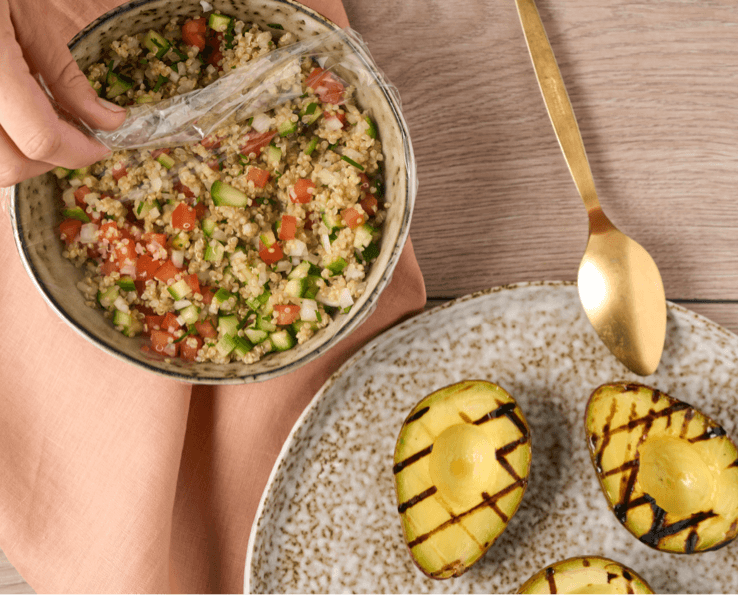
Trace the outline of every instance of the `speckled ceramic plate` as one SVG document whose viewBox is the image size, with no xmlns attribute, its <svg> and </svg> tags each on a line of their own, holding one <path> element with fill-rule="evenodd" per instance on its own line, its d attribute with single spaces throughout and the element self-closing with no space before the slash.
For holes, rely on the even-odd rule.
<svg viewBox="0 0 738 595">
<path fill-rule="evenodd" d="M 666 347 L 658 372 L 645 379 L 628 372 L 602 345 L 585 317 L 574 284 L 544 283 L 497 288 L 452 302 L 405 322 L 373 340 L 331 378 L 299 420 L 285 446 L 268 482 L 251 534 L 245 573 L 245 592 L 360 592 L 369 593 L 474 592 L 497 593 L 512 592 L 543 566 L 576 555 L 603 555 L 630 566 L 644 577 L 657 592 L 738 593 L 738 541 L 714 552 L 689 556 L 660 553 L 639 542 L 615 519 L 602 495 L 586 448 L 583 424 L 585 403 L 591 391 L 602 383 L 617 380 L 639 380 L 690 403 L 716 419 L 735 440 L 738 429 L 738 337 L 691 311 L 669 304 Z M 415 403 L 433 390 L 464 379 L 486 379 L 500 384 L 515 397 L 531 426 L 533 455 L 529 486 L 516 517 L 484 557 L 463 576 L 445 581 L 429 580 L 414 566 L 404 544 L 396 505 L 392 469 L 393 453 L 400 425 Z"/>
</svg>

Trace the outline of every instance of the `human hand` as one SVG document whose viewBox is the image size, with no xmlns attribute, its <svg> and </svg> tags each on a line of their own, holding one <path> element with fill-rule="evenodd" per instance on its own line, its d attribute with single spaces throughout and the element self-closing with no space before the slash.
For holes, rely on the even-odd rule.
<svg viewBox="0 0 738 595">
<path fill-rule="evenodd" d="M 109 153 L 109 149 L 60 118 L 55 111 L 48 97 L 34 77 L 40 75 L 57 102 L 66 111 L 96 129 L 112 130 L 120 126 L 125 118 L 125 109 L 99 98 L 77 65 L 63 40 L 48 26 L 44 17 L 47 8 L 45 0 L 0 0 L 0 187 L 9 186 L 59 166 L 74 169 L 95 163 Z"/>
</svg>

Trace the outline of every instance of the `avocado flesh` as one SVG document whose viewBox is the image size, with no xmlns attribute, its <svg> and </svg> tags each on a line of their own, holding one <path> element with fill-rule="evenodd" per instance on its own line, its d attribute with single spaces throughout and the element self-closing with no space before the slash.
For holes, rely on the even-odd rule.
<svg viewBox="0 0 738 595">
<path fill-rule="evenodd" d="M 522 585 L 518 592 L 524 594 L 542 594 L 561 593 L 571 594 L 580 593 L 625 593 L 650 594 L 654 592 L 643 578 L 632 570 L 615 561 L 597 556 L 592 557 L 575 557 L 556 563 L 541 570 Z"/>
<path fill-rule="evenodd" d="M 640 541 L 658 550 L 676 553 L 693 553 L 717 549 L 732 541 L 738 534 L 738 449 L 718 424 L 691 406 L 653 388 L 638 384 L 622 382 L 604 385 L 593 391 L 587 406 L 586 423 L 587 444 L 604 494 L 617 519 Z"/>
<path fill-rule="evenodd" d="M 527 485 L 531 459 L 530 432 L 523 414 L 511 396 L 496 384 L 476 380 L 461 382 L 438 390 L 421 400 L 412 410 L 400 430 L 395 452 L 393 468 L 398 505 L 404 537 L 414 563 L 430 578 L 443 579 L 461 575 L 484 554 L 504 530 L 517 510 Z"/>
</svg>

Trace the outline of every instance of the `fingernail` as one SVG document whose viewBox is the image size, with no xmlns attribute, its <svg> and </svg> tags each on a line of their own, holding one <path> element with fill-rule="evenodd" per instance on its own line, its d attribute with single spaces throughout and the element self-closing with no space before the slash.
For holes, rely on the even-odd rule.
<svg viewBox="0 0 738 595">
<path fill-rule="evenodd" d="M 117 113 L 125 112 L 127 108 L 119 106 L 100 97 L 98 97 L 97 100 L 98 104 L 104 108 L 112 112 Z"/>
</svg>

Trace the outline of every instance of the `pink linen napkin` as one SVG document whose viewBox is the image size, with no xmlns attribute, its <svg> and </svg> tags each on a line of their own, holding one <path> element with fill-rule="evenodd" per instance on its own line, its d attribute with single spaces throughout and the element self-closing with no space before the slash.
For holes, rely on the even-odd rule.
<svg viewBox="0 0 738 595">
<path fill-rule="evenodd" d="M 288 375 L 258 384 L 220 387 L 192 386 L 140 371 L 96 349 L 64 324 L 47 306 L 26 275 L 14 244 L 7 215 L 0 214 L 0 384 L 0 547 L 29 584 L 39 592 L 241 592 L 248 536 L 259 499 L 282 445 L 297 418 L 326 379 L 367 340 L 407 316 L 420 311 L 426 302 L 422 276 L 409 241 L 374 314 L 355 332 L 322 357 Z M 68 39 L 91 20 L 121 2 L 114 0 L 51 0 L 48 12 Z M 307 4 L 342 26 L 349 24 L 341 0 L 303 0 Z"/>
</svg>

